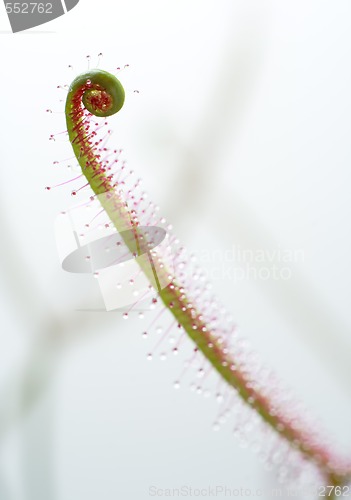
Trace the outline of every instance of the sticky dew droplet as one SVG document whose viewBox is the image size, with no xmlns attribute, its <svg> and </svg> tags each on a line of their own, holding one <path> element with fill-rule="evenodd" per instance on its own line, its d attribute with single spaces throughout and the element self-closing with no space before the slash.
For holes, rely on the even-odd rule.
<svg viewBox="0 0 351 500">
<path fill-rule="evenodd" d="M 219 404 L 220 403 L 223 401 L 223 395 L 221 393 L 217 393 L 216 396 L 216 400 Z"/>
</svg>

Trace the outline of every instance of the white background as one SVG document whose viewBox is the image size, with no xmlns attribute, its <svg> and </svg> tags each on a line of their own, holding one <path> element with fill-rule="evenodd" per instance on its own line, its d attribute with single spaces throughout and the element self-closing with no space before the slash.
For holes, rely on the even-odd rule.
<svg viewBox="0 0 351 500">
<path fill-rule="evenodd" d="M 158 336 L 152 330 L 146 342 L 140 336 L 152 321 L 154 312 L 141 321 L 133 316 L 125 323 L 119 313 L 76 312 L 100 297 L 92 278 L 62 272 L 56 252 L 54 224 L 57 213 L 72 203 L 69 187 L 46 192 L 43 187 L 70 179 L 71 172 L 52 163 L 68 152 L 64 143 L 47 141 L 50 134 L 64 129 L 63 91 L 55 89 L 87 68 L 87 54 L 93 66 L 99 52 L 105 54 L 99 66 L 112 72 L 117 66 L 131 65 L 119 75 L 127 93 L 125 108 L 111 120 L 112 144 L 124 148 L 127 159 L 182 240 L 197 253 L 209 249 L 224 252 L 235 246 L 245 249 L 283 249 L 302 251 L 304 258 L 289 264 L 293 276 L 288 280 L 232 280 L 224 276 L 213 279 L 214 289 L 252 344 L 321 421 L 340 449 L 351 455 L 350 342 L 350 228 L 351 4 L 347 1 L 277 1 L 199 0 L 94 2 L 83 0 L 64 17 L 24 33 L 11 34 L 4 7 L 1 11 L 1 194 L 0 209 L 1 247 L 0 420 L 1 456 L 0 498 L 6 500 L 82 500 L 148 499 L 148 487 L 215 486 L 262 488 L 276 484 L 274 472 L 266 472 L 251 450 L 239 448 L 228 423 L 218 434 L 211 430 L 218 406 L 214 398 L 205 399 L 187 389 L 192 380 L 185 380 L 180 392 L 171 387 L 184 363 L 178 359 L 148 363 L 145 358 Z M 218 262 L 201 263 L 209 274 Z M 59 113 L 45 114 L 47 107 Z"/>
</svg>

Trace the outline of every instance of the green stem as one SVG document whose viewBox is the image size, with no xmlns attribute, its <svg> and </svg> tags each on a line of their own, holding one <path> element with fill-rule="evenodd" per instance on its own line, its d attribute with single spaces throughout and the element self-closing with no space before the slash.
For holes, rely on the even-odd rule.
<svg viewBox="0 0 351 500">
<path fill-rule="evenodd" d="M 118 111 L 124 104 L 124 91 L 122 85 L 112 74 L 99 70 L 93 70 L 77 77 L 70 86 L 66 103 L 66 119 L 69 138 L 78 161 L 91 188 L 115 227 L 121 234 L 130 251 L 139 256 L 138 263 L 143 271 L 155 288 L 164 304 L 195 344 L 197 350 L 201 351 L 205 357 L 226 383 L 237 391 L 241 398 L 255 410 L 267 424 L 301 452 L 304 457 L 317 463 L 325 475 L 326 479 L 341 484 L 343 473 L 331 464 L 333 458 L 329 451 L 310 439 L 309 431 L 297 428 L 289 418 L 280 412 L 275 412 L 272 403 L 257 388 L 247 376 L 219 338 L 211 330 L 203 319 L 201 313 L 191 306 L 191 300 L 174 278 L 164 289 L 160 284 L 167 282 L 168 271 L 165 267 L 155 264 L 146 245 L 142 231 L 134 221 L 127 205 L 119 196 L 115 186 L 101 164 L 89 132 L 89 120 L 84 113 L 84 105 L 91 114 L 98 116 L 108 116 Z"/>
</svg>

